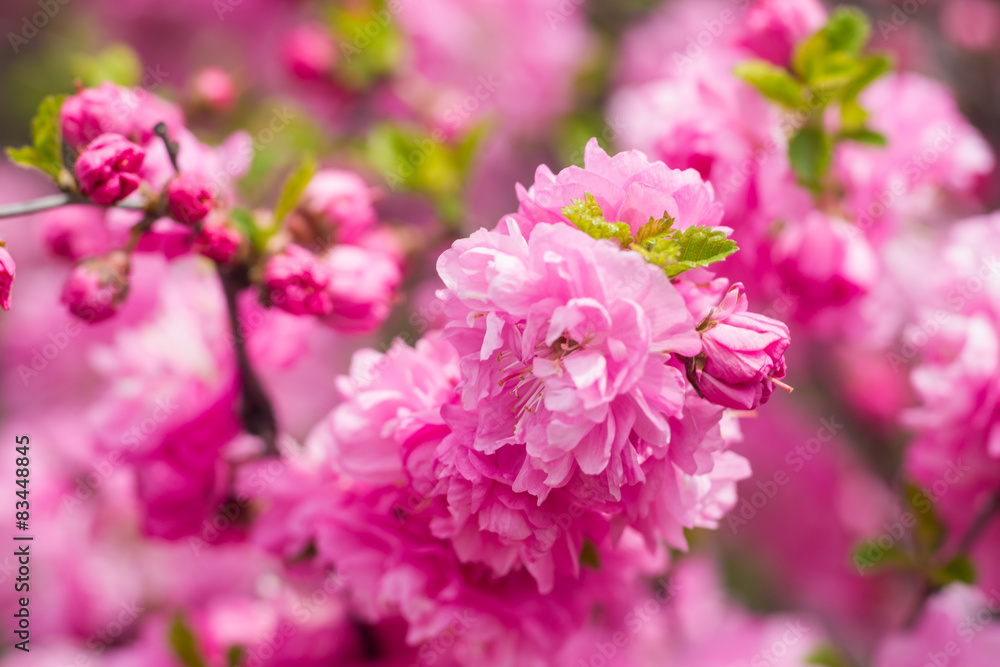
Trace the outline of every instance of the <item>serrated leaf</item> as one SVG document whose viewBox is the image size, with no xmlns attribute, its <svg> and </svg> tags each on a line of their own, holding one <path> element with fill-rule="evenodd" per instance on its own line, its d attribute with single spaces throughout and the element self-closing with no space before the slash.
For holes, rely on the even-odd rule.
<svg viewBox="0 0 1000 667">
<path fill-rule="evenodd" d="M 201 654 L 195 636 L 181 615 L 176 615 L 169 629 L 168 642 L 175 654 L 186 667 L 207 667 L 206 663 Z"/>
<path fill-rule="evenodd" d="M 646 261 L 659 267 L 664 268 L 677 262 L 680 255 L 680 247 L 677 241 L 671 236 L 665 236 L 650 240 L 641 245 L 633 244 L 632 249 L 639 253 Z"/>
<path fill-rule="evenodd" d="M 618 240 L 622 248 L 627 248 L 631 245 L 633 240 L 630 229 L 627 223 L 619 222 L 610 222 L 606 220 L 600 207 L 593 195 L 586 192 L 583 200 L 572 200 L 572 204 L 563 208 L 562 213 L 573 224 L 579 229 L 596 239 L 614 239 Z"/>
<path fill-rule="evenodd" d="M 660 219 L 655 219 L 651 216 L 648 222 L 642 226 L 636 231 L 634 244 L 639 245 L 644 245 L 649 241 L 665 235 L 670 231 L 675 220 L 665 212 Z"/>
<path fill-rule="evenodd" d="M 975 566 L 967 556 L 959 556 L 954 558 L 938 570 L 932 573 L 932 578 L 937 585 L 944 586 L 954 582 L 962 582 L 968 584 L 975 584 L 977 577 Z"/>
<path fill-rule="evenodd" d="M 303 193 L 317 171 L 316 161 L 312 158 L 307 158 L 302 163 L 286 180 L 274 211 L 274 222 L 278 226 L 297 205 Z"/>
<path fill-rule="evenodd" d="M 121 86 L 132 87 L 141 85 L 142 67 L 141 60 L 133 49 L 123 43 L 116 43 L 93 56 L 83 54 L 75 56 L 71 63 L 71 69 L 75 77 L 81 80 L 85 87 L 95 87 L 104 82 L 110 82 Z"/>
<path fill-rule="evenodd" d="M 816 188 L 826 175 L 832 162 L 833 152 L 833 142 L 830 136 L 821 129 L 813 127 L 806 127 L 794 136 L 789 143 L 789 156 L 791 165 L 800 182 L 806 186 Z"/>
<path fill-rule="evenodd" d="M 63 170 L 60 113 L 61 107 L 66 97 L 65 95 L 45 97 L 40 104 L 31 124 L 33 145 L 20 148 L 8 148 L 7 153 L 14 162 L 20 165 L 39 169 L 54 179 L 58 179 L 59 173 Z"/>
<path fill-rule="evenodd" d="M 580 556 L 580 564 L 595 570 L 600 570 L 601 566 L 600 557 L 595 545 L 589 539 L 585 539 L 582 546 Z"/>
<path fill-rule="evenodd" d="M 795 108 L 803 104 L 802 87 L 785 69 L 763 60 L 752 60 L 739 64 L 734 71 L 735 75 L 753 86 L 767 98 L 788 107 Z"/>
<path fill-rule="evenodd" d="M 707 227 L 692 226 L 682 231 L 675 231 L 673 237 L 678 246 L 677 262 L 664 267 L 666 274 L 671 278 L 693 268 L 703 267 L 723 260 L 737 251 L 738 247 L 736 243 L 727 237 L 725 232 Z"/>
</svg>

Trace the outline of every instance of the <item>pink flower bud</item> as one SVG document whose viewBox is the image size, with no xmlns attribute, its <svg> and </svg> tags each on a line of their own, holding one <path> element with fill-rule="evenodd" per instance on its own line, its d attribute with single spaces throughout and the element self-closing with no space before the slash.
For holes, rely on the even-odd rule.
<svg viewBox="0 0 1000 667">
<path fill-rule="evenodd" d="M 39 216 L 42 227 L 43 241 L 49 252 L 56 256 L 76 262 L 84 258 L 102 254 L 114 247 L 108 227 L 105 221 L 106 210 L 97 207 L 86 205 L 60 207 Z"/>
<path fill-rule="evenodd" d="M 125 198 L 139 187 L 140 179 L 137 173 L 145 157 L 145 153 L 142 148 L 118 134 L 103 134 L 90 143 L 80 154 L 75 165 L 76 174 L 82 193 L 98 204 L 110 205 Z"/>
<path fill-rule="evenodd" d="M 267 290 L 270 301 L 276 306 L 292 314 L 326 316 L 333 312 L 333 299 L 327 290 L 332 277 L 330 268 L 322 262 L 314 254 L 298 245 L 290 244 L 280 253 L 270 258 L 264 271 L 263 282 Z"/>
<path fill-rule="evenodd" d="M 92 324 L 103 321 L 113 316 L 127 295 L 129 287 L 128 279 L 130 264 L 128 254 L 122 251 L 114 251 L 105 256 L 88 259 L 75 266 L 66 282 L 60 299 L 74 315 Z"/>
<path fill-rule="evenodd" d="M 203 220 L 212 208 L 214 203 L 214 198 L 210 184 L 205 178 L 196 174 L 184 173 L 170 180 L 166 189 L 169 210 L 173 218 L 182 223 L 192 224 Z"/>
<path fill-rule="evenodd" d="M 336 47 L 327 32 L 321 27 L 317 25 L 306 25 L 294 29 L 288 33 L 284 41 L 283 52 L 284 61 L 289 69 L 299 78 L 305 80 L 313 80 L 321 78 L 331 72 L 337 57 Z"/>
<path fill-rule="evenodd" d="M 128 135 L 131 129 L 128 106 L 124 100 L 125 89 L 111 83 L 105 82 L 98 87 L 86 89 L 66 99 L 61 108 L 61 127 L 64 140 L 68 145 L 78 149 L 90 143 L 100 135 L 110 133 Z"/>
<path fill-rule="evenodd" d="M 376 213 L 372 205 L 371 189 L 358 175 L 349 171 L 333 169 L 325 169 L 316 174 L 306 189 L 303 198 L 303 207 L 311 213 L 319 215 L 331 224 L 335 233 L 335 240 L 339 243 L 355 243 L 376 221 Z"/>
<path fill-rule="evenodd" d="M 236 254 L 243 240 L 241 233 L 233 227 L 220 220 L 210 217 L 202 227 L 200 233 L 195 239 L 194 246 L 195 251 L 202 255 L 222 264 L 230 262 Z"/>
<path fill-rule="evenodd" d="M 738 283 L 731 287 L 719 306 L 698 328 L 702 332 L 703 352 L 697 373 L 698 386 L 705 397 L 716 404 L 731 408 L 751 410 L 768 400 L 773 390 L 774 381 L 785 377 L 784 353 L 790 342 L 789 330 L 785 324 L 765 316 L 747 312 L 748 304 L 742 284 Z"/>
<path fill-rule="evenodd" d="M 222 69 L 215 67 L 206 67 L 198 72 L 193 79 L 192 85 L 195 101 L 215 111 L 225 112 L 231 109 L 235 102 L 237 95 L 236 87 L 231 76 Z"/>
<path fill-rule="evenodd" d="M 11 290 L 16 271 L 16 265 L 12 257 L 5 247 L 0 246 L 0 306 L 6 311 L 10 311 L 11 299 Z"/>
<path fill-rule="evenodd" d="M 797 44 L 821 28 L 826 20 L 826 11 L 820 0 L 763 0 L 749 9 L 746 19 L 743 33 L 738 41 L 741 45 L 761 57 L 779 65 L 784 65 L 788 63 Z"/>
</svg>

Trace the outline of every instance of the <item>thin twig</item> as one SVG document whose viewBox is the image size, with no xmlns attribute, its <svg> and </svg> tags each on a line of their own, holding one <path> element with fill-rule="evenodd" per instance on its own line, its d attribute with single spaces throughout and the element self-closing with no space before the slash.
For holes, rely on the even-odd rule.
<svg viewBox="0 0 1000 667">
<path fill-rule="evenodd" d="M 250 285 L 245 267 L 225 267 L 217 264 L 218 272 L 224 288 L 230 327 L 233 335 L 234 349 L 241 385 L 241 420 L 247 432 L 261 438 L 265 444 L 265 456 L 278 456 L 277 440 L 278 428 L 275 413 L 270 400 L 252 367 L 246 351 L 245 342 L 240 330 L 237 299 L 238 293 Z"/>
<path fill-rule="evenodd" d="M 0 205 L 0 219 L 29 215 L 69 205 L 84 205 L 103 206 L 88 199 L 67 193 L 61 193 L 23 202 Z M 118 208 L 133 211 L 142 211 L 146 209 L 145 205 L 136 205 L 119 203 L 105 208 Z"/>
</svg>

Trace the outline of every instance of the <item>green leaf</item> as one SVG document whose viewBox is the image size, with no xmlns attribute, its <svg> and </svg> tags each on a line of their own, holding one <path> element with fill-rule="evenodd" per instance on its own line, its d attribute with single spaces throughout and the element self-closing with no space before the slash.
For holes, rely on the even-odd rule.
<svg viewBox="0 0 1000 667">
<path fill-rule="evenodd" d="M 723 260 L 738 250 L 736 243 L 728 238 L 725 232 L 707 227 L 692 226 L 682 231 L 676 231 L 673 236 L 673 240 L 678 244 L 677 261 L 663 268 L 667 275 L 672 278 L 692 268 L 703 267 Z"/>
<path fill-rule="evenodd" d="M 286 180 L 274 211 L 274 224 L 278 225 L 295 209 L 303 193 L 317 171 L 317 165 L 315 159 L 308 157 L 301 164 Z"/>
<path fill-rule="evenodd" d="M 752 60 L 739 64 L 734 71 L 735 75 L 753 86 L 766 97 L 787 107 L 795 108 L 803 105 L 802 86 L 784 69 L 764 60 Z"/>
<path fill-rule="evenodd" d="M 327 23 L 340 52 L 335 71 L 336 80 L 351 90 L 363 90 L 395 71 L 404 53 L 405 42 L 389 9 L 386 0 L 375 0 L 371 3 L 337 3 L 330 6 L 327 12 Z"/>
<path fill-rule="evenodd" d="M 649 241 L 665 235 L 670 231 L 675 220 L 664 211 L 663 217 L 659 219 L 650 218 L 648 222 L 638 229 L 635 236 L 635 244 L 640 245 L 646 244 Z"/>
<path fill-rule="evenodd" d="M 646 261 L 662 268 L 664 268 L 677 262 L 680 255 L 680 246 L 673 236 L 665 236 L 648 240 L 641 245 L 633 245 L 632 249 L 641 254 Z"/>
<path fill-rule="evenodd" d="M 823 644 L 805 658 L 805 664 L 814 665 L 819 665 L 827 667 L 847 667 L 849 664 L 840 651 L 835 647 L 829 644 Z"/>
<path fill-rule="evenodd" d="M 233 646 L 227 651 L 226 662 L 227 667 L 239 667 L 242 665 L 245 654 L 244 648 L 240 646 Z"/>
<path fill-rule="evenodd" d="M 940 586 L 944 586 L 954 582 L 962 582 L 968 584 L 975 584 L 977 577 L 975 566 L 967 556 L 957 556 L 931 575 L 932 579 Z"/>
<path fill-rule="evenodd" d="M 104 82 L 109 82 L 128 87 L 140 86 L 142 73 L 142 66 L 141 61 L 135 51 L 125 44 L 117 43 L 92 56 L 83 54 L 75 56 L 71 63 L 71 69 L 75 77 L 81 80 L 85 87 L 95 87 Z"/>
<path fill-rule="evenodd" d="M 871 83 L 892 69 L 892 62 L 883 55 L 876 54 L 862 57 L 858 62 L 858 69 L 856 75 L 845 88 L 843 93 L 845 100 L 854 100 Z"/>
<path fill-rule="evenodd" d="M 572 200 L 572 204 L 563 208 L 562 213 L 573 224 L 579 229 L 596 239 L 614 239 L 618 240 L 622 248 L 628 248 L 633 241 L 628 224 L 621 222 L 608 222 L 604 217 L 602 210 L 593 195 L 586 192 L 584 200 Z"/>
<path fill-rule="evenodd" d="M 886 549 L 879 545 L 877 539 L 871 539 L 856 546 L 852 558 L 852 562 L 859 573 L 866 574 L 869 570 L 874 571 L 895 567 L 902 568 L 910 568 L 913 564 L 911 556 L 894 542 Z"/>
<path fill-rule="evenodd" d="M 926 556 L 934 554 L 944 543 L 946 536 L 944 524 L 927 494 L 921 489 L 914 485 L 907 485 L 904 491 L 904 501 L 913 511 L 916 522 L 913 532 L 916 543 L 922 554 Z"/>
<path fill-rule="evenodd" d="M 883 134 L 876 132 L 864 127 L 858 129 L 849 131 L 842 131 L 837 134 L 838 139 L 845 139 L 875 146 L 885 146 L 889 143 Z"/>
<path fill-rule="evenodd" d="M 66 98 L 65 94 L 45 97 L 40 104 L 31 124 L 33 146 L 14 149 L 8 148 L 7 152 L 11 159 L 17 164 L 36 168 L 46 173 L 54 179 L 58 179 L 59 173 L 63 170 L 60 112 L 63 103 Z"/>
<path fill-rule="evenodd" d="M 871 32 L 871 26 L 868 17 L 860 10 L 854 7 L 842 6 L 832 12 L 826 25 L 822 30 L 826 33 L 829 46 L 831 51 L 859 54 L 867 43 Z"/>
<path fill-rule="evenodd" d="M 789 144 L 789 154 L 791 165 L 801 183 L 809 187 L 817 188 L 829 170 L 833 155 L 833 142 L 830 136 L 821 129 L 813 127 L 806 127 L 793 137 Z"/>
<path fill-rule="evenodd" d="M 601 566 L 599 554 L 594 543 L 587 539 L 585 539 L 582 546 L 580 556 L 580 564 L 595 570 L 600 570 Z"/>
<path fill-rule="evenodd" d="M 259 253 L 263 253 L 268 240 L 277 230 L 277 226 L 271 231 L 264 230 L 257 222 L 253 213 L 249 210 L 241 208 L 234 208 L 229 211 L 230 219 L 236 228 L 240 231 L 244 238 L 249 239 L 254 250 Z"/>
<path fill-rule="evenodd" d="M 174 618 L 169 630 L 168 641 L 175 654 L 186 667 L 208 667 L 201 655 L 196 638 L 182 616 L 178 614 Z"/>
</svg>

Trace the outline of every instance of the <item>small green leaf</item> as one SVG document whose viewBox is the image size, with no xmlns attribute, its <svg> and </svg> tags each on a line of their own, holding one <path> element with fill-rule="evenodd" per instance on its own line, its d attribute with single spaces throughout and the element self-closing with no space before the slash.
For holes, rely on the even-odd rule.
<svg viewBox="0 0 1000 667">
<path fill-rule="evenodd" d="M 892 69 L 892 62 L 884 55 L 874 54 L 876 55 L 865 56 L 858 60 L 859 67 L 855 76 L 844 89 L 843 93 L 845 100 L 853 100 L 871 83 Z"/>
<path fill-rule="evenodd" d="M 707 227 L 692 226 L 682 231 L 675 231 L 673 237 L 678 246 L 677 261 L 663 268 L 668 276 L 672 278 L 692 268 L 703 267 L 723 260 L 737 251 L 738 247 L 736 243 L 728 238 L 725 232 Z"/>
<path fill-rule="evenodd" d="M 92 56 L 83 54 L 75 56 L 71 63 L 71 69 L 75 77 L 81 80 L 85 87 L 95 87 L 104 82 L 110 82 L 121 86 L 132 87 L 141 85 L 142 67 L 141 61 L 135 51 L 125 44 L 117 43 Z"/>
<path fill-rule="evenodd" d="M 974 584 L 977 578 L 975 566 L 967 556 L 957 556 L 931 575 L 933 579 L 939 586 L 944 586 L 954 582 L 962 582 L 968 584 Z"/>
<path fill-rule="evenodd" d="M 901 549 L 897 544 L 893 543 L 886 548 L 879 545 L 877 539 L 872 539 L 859 544 L 854 550 L 852 562 L 860 574 L 867 574 L 869 570 L 874 571 L 895 567 L 908 568 L 913 565 L 911 556 Z"/>
<path fill-rule="evenodd" d="M 635 245 L 644 245 L 649 241 L 665 235 L 670 231 L 675 220 L 664 211 L 663 217 L 659 219 L 650 218 L 648 222 L 638 229 L 635 235 Z"/>
<path fill-rule="evenodd" d="M 839 139 L 845 139 L 875 146 L 886 146 L 888 143 L 887 138 L 882 134 L 863 127 L 858 129 L 850 131 L 842 131 L 837 135 Z"/>
<path fill-rule="evenodd" d="M 823 30 L 826 34 L 831 51 L 858 54 L 867 43 L 871 32 L 871 26 L 868 17 L 860 10 L 854 7 L 842 6 L 832 12 Z"/>
<path fill-rule="evenodd" d="M 186 667 L 208 667 L 200 652 L 196 638 L 182 616 L 178 614 L 174 618 L 169 630 L 168 638 L 169 643 L 175 654 Z"/>
<path fill-rule="evenodd" d="M 316 161 L 311 157 L 304 160 L 301 164 L 286 180 L 274 211 L 274 221 L 276 225 L 280 224 L 297 205 L 303 193 L 317 171 Z"/>
<path fill-rule="evenodd" d="M 823 644 L 805 658 L 805 664 L 814 665 L 819 665 L 827 667 L 845 667 L 849 664 L 840 651 L 835 647 L 829 644 Z"/>
<path fill-rule="evenodd" d="M 933 505 L 928 495 L 921 489 L 914 485 L 906 485 L 904 500 L 913 511 L 916 520 L 916 524 L 913 530 L 917 545 L 923 555 L 928 556 L 934 554 L 944 543 L 946 536 L 944 524 Z"/>
<path fill-rule="evenodd" d="M 227 667 L 241 667 L 245 654 L 244 648 L 240 646 L 232 646 L 227 652 L 226 661 Z"/>
<path fill-rule="evenodd" d="M 593 195 L 586 192 L 584 200 L 572 200 L 572 204 L 563 208 L 562 213 L 573 224 L 579 229 L 596 239 L 614 239 L 618 240 L 622 248 L 628 248 L 633 241 L 628 224 L 621 222 L 608 222 L 604 217 L 602 210 Z"/>
<path fill-rule="evenodd" d="M 791 165 L 801 183 L 809 187 L 816 188 L 826 175 L 831 165 L 833 153 L 833 143 L 831 137 L 821 129 L 813 127 L 806 127 L 793 137 L 789 144 L 789 154 Z"/>
<path fill-rule="evenodd" d="M 753 86 L 766 97 L 787 107 L 796 108 L 803 104 L 802 86 L 784 69 L 764 60 L 752 60 L 739 64 L 734 71 L 735 75 Z"/>
<path fill-rule="evenodd" d="M 601 566 L 599 554 L 594 543 L 587 539 L 585 539 L 582 546 L 580 556 L 580 564 L 595 570 L 600 570 Z"/>
<path fill-rule="evenodd" d="M 664 236 L 649 240 L 640 245 L 634 244 L 632 249 L 641 254 L 646 261 L 659 267 L 664 268 L 677 262 L 680 255 L 680 247 L 678 242 L 671 236 Z"/>
<path fill-rule="evenodd" d="M 54 179 L 58 179 L 59 173 L 63 170 L 60 112 L 63 103 L 66 98 L 65 94 L 45 97 L 40 104 L 31 124 L 33 146 L 14 149 L 8 148 L 7 153 L 14 162 L 20 165 L 36 168 L 46 173 Z"/>
</svg>

